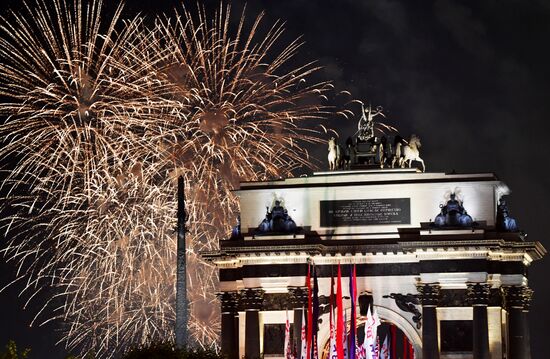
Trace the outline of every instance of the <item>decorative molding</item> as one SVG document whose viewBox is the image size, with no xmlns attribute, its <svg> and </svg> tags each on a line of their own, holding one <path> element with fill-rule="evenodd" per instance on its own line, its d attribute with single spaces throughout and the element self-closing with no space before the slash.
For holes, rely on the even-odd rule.
<svg viewBox="0 0 550 359">
<path fill-rule="evenodd" d="M 328 240 L 326 244 L 305 244 L 302 239 L 299 243 L 291 245 L 276 245 L 252 246 L 236 245 L 232 247 L 225 247 L 218 251 L 201 252 L 202 257 L 215 264 L 220 268 L 236 268 L 251 264 L 288 263 L 307 263 L 308 259 L 320 264 L 355 263 L 364 263 L 417 262 L 421 260 L 440 259 L 443 253 L 446 259 L 485 258 L 494 261 L 521 261 L 527 266 L 533 261 L 542 258 L 547 252 L 539 242 L 513 242 L 500 239 L 484 239 L 479 240 L 446 241 L 398 242 L 397 244 L 361 245 L 331 245 L 333 241 Z"/>
<path fill-rule="evenodd" d="M 420 304 L 419 295 L 411 294 L 409 293 L 405 294 L 395 293 L 391 293 L 388 295 L 384 295 L 383 298 L 390 298 L 394 300 L 399 309 L 406 312 L 412 313 L 413 315 L 412 319 L 415 324 L 417 329 L 421 329 L 421 323 L 422 315 L 416 306 Z"/>
</svg>

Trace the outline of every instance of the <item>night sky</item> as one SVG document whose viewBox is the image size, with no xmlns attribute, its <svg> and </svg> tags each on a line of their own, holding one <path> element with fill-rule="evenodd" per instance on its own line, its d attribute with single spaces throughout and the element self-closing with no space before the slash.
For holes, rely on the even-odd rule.
<svg viewBox="0 0 550 359">
<path fill-rule="evenodd" d="M 512 216 L 517 218 L 521 228 L 528 233 L 528 240 L 541 242 L 550 249 L 550 242 L 545 235 L 550 197 L 550 182 L 547 176 L 550 161 L 549 140 L 546 123 L 550 118 L 550 1 L 499 0 L 479 1 L 381 1 L 361 0 L 313 1 L 295 0 L 257 1 L 249 0 L 246 13 L 251 18 L 262 10 L 266 11 L 265 28 L 278 19 L 286 21 L 286 31 L 283 41 L 287 42 L 301 35 L 305 43 L 295 60 L 301 64 L 316 59 L 323 68 L 317 76 L 316 80 L 332 80 L 337 90 L 349 90 L 355 98 L 384 107 L 388 123 L 396 126 L 406 138 L 413 133 L 420 136 L 422 143 L 421 154 L 429 171 L 469 173 L 474 172 L 493 172 L 510 187 L 512 193 L 507 199 Z M 52 325 L 39 328 L 29 328 L 28 323 L 36 308 L 32 304 L 29 310 L 22 310 L 26 297 L 18 298 L 17 287 L 0 293 L 0 346 L 12 337 L 21 345 L 33 347 L 34 358 L 62 358 L 64 350 L 53 345 L 57 338 Z M 550 259 L 546 258 L 530 268 L 529 284 L 536 291 L 531 311 L 531 330 L 533 358 L 550 358 L 550 347 L 545 341 L 550 333 L 548 326 L 550 319 L 550 285 L 543 277 L 550 272 Z M 141 12 L 152 18 L 155 14 L 171 10 L 179 2 L 172 0 L 129 1 L 124 14 L 128 16 Z M 353 134 L 357 122 L 334 121 L 343 139 Z M 14 269 L 2 261 L 0 265 L 2 285 L 12 278 Z M 325 161 L 326 147 L 320 145 L 314 154 Z M 3 4 L 18 8 L 20 0 L 3 0 Z M 243 2 L 233 1 L 234 11 L 241 12 Z"/>
</svg>

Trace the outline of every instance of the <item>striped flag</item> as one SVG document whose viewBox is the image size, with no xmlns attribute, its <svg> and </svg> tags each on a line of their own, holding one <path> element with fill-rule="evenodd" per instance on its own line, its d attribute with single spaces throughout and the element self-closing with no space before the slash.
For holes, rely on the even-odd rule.
<svg viewBox="0 0 550 359">
<path fill-rule="evenodd" d="M 305 308 L 302 308 L 302 316 L 301 337 L 301 352 L 300 359 L 307 359 L 307 346 L 306 329 L 305 312 Z"/>
<path fill-rule="evenodd" d="M 311 356 L 312 359 L 318 359 L 318 331 L 319 309 L 319 301 L 318 290 L 319 292 L 318 280 L 315 266 L 313 266 L 313 288 L 312 311 L 312 344 L 313 348 Z"/>
<path fill-rule="evenodd" d="M 334 287 L 334 278 L 331 273 L 331 282 L 329 302 L 330 307 L 329 320 L 330 339 L 329 342 L 329 359 L 337 359 L 336 340 L 335 326 L 334 319 L 335 302 Z"/>
<path fill-rule="evenodd" d="M 379 359 L 390 359 L 390 351 L 388 339 L 388 335 L 386 335 L 386 336 L 381 349 Z"/>
<path fill-rule="evenodd" d="M 285 337 L 284 344 L 284 358 L 287 359 L 292 359 L 292 349 L 290 339 L 290 324 L 288 316 L 288 309 L 286 312 Z"/>
<path fill-rule="evenodd" d="M 363 346 L 366 352 L 366 359 L 378 359 L 377 326 L 380 325 L 380 320 L 377 315 L 375 310 L 373 315 L 371 313 L 370 306 L 369 306 L 366 319 L 365 326 L 365 338 L 363 344 Z"/>
</svg>

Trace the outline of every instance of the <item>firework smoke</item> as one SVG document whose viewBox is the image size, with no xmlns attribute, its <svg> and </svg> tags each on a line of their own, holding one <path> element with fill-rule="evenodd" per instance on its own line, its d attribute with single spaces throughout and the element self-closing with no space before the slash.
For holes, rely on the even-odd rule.
<svg viewBox="0 0 550 359">
<path fill-rule="evenodd" d="M 295 67 L 290 63 L 301 44 L 297 40 L 277 52 L 275 48 L 284 28 L 279 22 L 265 32 L 260 31 L 262 14 L 248 24 L 243 13 L 236 29 L 230 27 L 230 8 L 221 6 L 211 19 L 202 7 L 195 16 L 184 8 L 172 17 L 159 17 L 150 28 L 138 17 L 125 22 L 119 22 L 120 6 L 107 24 L 101 23 L 102 1 L 85 4 L 78 0 L 39 1 L 35 6 L 27 5 L 23 14 L 13 12 L 2 19 L 0 45 L 0 96 L 0 113 L 8 118 L 0 127 L 3 146 L 0 157 L 5 165 L 3 224 L 8 241 L 3 253 L 20 268 L 17 280 L 24 280 L 29 301 L 45 286 L 54 287 L 55 294 L 37 314 L 38 324 L 60 318 L 65 324 L 64 344 L 84 352 L 94 350 L 101 356 L 112 356 L 132 345 L 173 337 L 176 263 L 175 226 L 175 178 L 180 174 L 186 177 L 191 232 L 188 237 L 188 273 L 191 335 L 203 346 L 216 346 L 219 324 L 219 306 L 214 295 L 217 281 L 217 270 L 200 259 L 200 251 L 217 249 L 218 241 L 226 237 L 239 209 L 231 190 L 239 181 L 264 179 L 291 175 L 294 168 L 311 165 L 304 144 L 321 141 L 312 127 L 327 114 L 319 101 L 328 85 L 324 83 L 308 84 L 308 78 L 317 68 L 312 64 Z"/>
</svg>

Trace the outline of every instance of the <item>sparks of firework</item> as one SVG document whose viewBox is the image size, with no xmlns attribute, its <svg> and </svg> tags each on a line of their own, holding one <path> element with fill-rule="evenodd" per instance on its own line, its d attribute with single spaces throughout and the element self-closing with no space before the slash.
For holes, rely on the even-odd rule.
<svg viewBox="0 0 550 359">
<path fill-rule="evenodd" d="M 8 242 L 2 253 L 19 266 L 17 280 L 23 281 L 30 302 L 45 287 L 54 287 L 55 293 L 34 318 L 40 323 L 55 319 L 65 320 L 67 332 L 63 339 L 70 348 L 78 347 L 84 351 L 94 350 L 103 355 L 116 352 L 113 348 L 166 336 L 171 330 L 173 320 L 170 298 L 173 291 L 170 223 L 172 203 L 155 183 L 160 178 L 150 176 L 152 156 L 136 149 L 145 147 L 145 127 L 150 119 L 165 110 L 160 101 L 148 101 L 147 97 L 163 97 L 152 89 L 151 80 L 146 77 L 132 77 L 138 72 L 132 67 L 143 65 L 125 60 L 129 40 L 142 26 L 142 19 L 136 18 L 123 24 L 118 20 L 123 7 L 117 8 L 112 19 L 106 23 L 101 22 L 102 4 L 100 0 L 85 4 L 78 0 L 39 1 L 34 5 L 26 5 L 21 13 L 13 12 L 2 18 L 0 42 L 0 113 L 7 118 L 0 127 L 3 146 L 0 152 L 6 175 L 1 185 L 7 195 L 2 204 L 5 216 L 2 221 Z M 156 279 L 143 286 L 152 276 Z"/>
<path fill-rule="evenodd" d="M 157 19 L 155 30 L 163 41 L 155 44 L 160 47 L 152 53 L 162 54 L 163 60 L 155 62 L 158 66 L 155 72 L 172 95 L 171 100 L 180 102 L 170 115 L 163 118 L 162 133 L 152 135 L 166 149 L 164 160 L 169 168 L 189 174 L 192 194 L 191 200 L 198 209 L 206 211 L 201 217 L 207 221 L 194 224 L 204 236 L 190 237 L 190 252 L 195 253 L 217 246 L 218 240 L 224 237 L 235 221 L 238 209 L 235 195 L 231 191 L 240 180 L 253 181 L 291 175 L 295 167 L 312 165 L 303 143 L 320 142 L 320 135 L 311 129 L 327 114 L 320 98 L 329 86 L 325 83 L 308 84 L 307 79 L 318 68 L 312 63 L 293 68 L 291 62 L 301 44 L 298 39 L 276 52 L 284 29 L 279 21 L 265 32 L 261 31 L 263 14 L 247 22 L 243 11 L 236 29 L 231 28 L 231 8 L 221 5 L 211 18 L 203 7 L 199 7 L 196 15 L 184 8 L 171 17 Z M 192 334 L 200 343 L 212 342 L 210 327 L 212 318 L 201 313 L 219 313 L 219 306 L 214 296 L 215 291 L 212 267 L 199 259 L 189 276 L 191 285 L 190 295 L 193 330 Z M 197 281 L 208 290 L 195 291 L 191 288 Z"/>
<path fill-rule="evenodd" d="M 9 118 L 0 128 L 3 143 L 0 158 L 9 164 L 3 186 L 8 194 L 3 208 L 11 213 L 2 222 L 9 241 L 3 253 L 20 267 L 18 279 L 25 280 L 29 301 L 47 284 L 57 291 L 36 316 L 65 321 L 65 345 L 85 351 L 92 350 L 106 358 L 131 345 L 173 336 L 175 290 L 175 179 L 180 173 L 186 177 L 191 232 L 188 238 L 188 279 L 191 335 L 204 346 L 215 345 L 220 325 L 216 298 L 217 270 L 200 259 L 199 251 L 215 249 L 233 223 L 238 204 L 231 190 L 239 180 L 258 180 L 292 174 L 293 168 L 311 164 L 303 144 L 320 141 L 312 126 L 327 113 L 319 101 L 328 84 L 322 83 L 308 84 L 309 75 L 317 69 L 313 63 L 295 67 L 290 63 L 301 44 L 298 40 L 276 51 L 284 27 L 279 22 L 263 33 L 260 15 L 249 24 L 242 13 L 237 29 L 230 29 L 230 7 L 221 6 L 211 19 L 201 7 L 196 16 L 184 8 L 172 18 L 160 17 L 150 29 L 138 18 L 120 24 L 120 6 L 107 26 L 101 26 L 101 0 L 85 5 L 79 0 L 38 0 L 36 5 L 2 19 L 0 45 L 0 95 L 8 99 L 0 104 L 0 112 Z"/>
<path fill-rule="evenodd" d="M 311 160 L 303 146 L 304 142 L 320 142 L 318 134 L 310 129 L 325 115 L 326 108 L 318 100 L 327 87 L 326 83 L 307 85 L 306 78 L 318 68 L 311 63 L 291 68 L 290 63 L 301 44 L 298 39 L 276 53 L 274 49 L 284 30 L 282 23 L 277 23 L 265 33 L 259 31 L 263 15 L 258 15 L 248 27 L 243 11 L 237 29 L 231 30 L 230 22 L 231 16 L 230 7 L 221 6 L 210 21 L 204 8 L 199 8 L 196 18 L 184 8 L 173 18 L 158 19 L 156 29 L 166 41 L 161 45 L 169 50 L 164 52 L 166 57 L 158 71 L 163 74 L 176 97 L 186 98 L 171 116 L 165 117 L 162 138 L 163 145 L 170 150 L 167 159 L 188 171 L 192 171 L 199 180 L 205 196 L 210 202 L 212 193 L 219 193 L 216 203 L 227 204 L 228 211 L 219 213 L 224 219 L 235 210 L 229 191 L 241 180 L 257 180 L 288 175 L 298 166 L 310 166 Z"/>
</svg>

